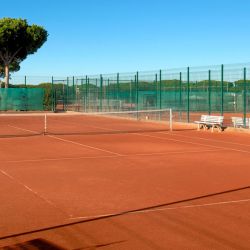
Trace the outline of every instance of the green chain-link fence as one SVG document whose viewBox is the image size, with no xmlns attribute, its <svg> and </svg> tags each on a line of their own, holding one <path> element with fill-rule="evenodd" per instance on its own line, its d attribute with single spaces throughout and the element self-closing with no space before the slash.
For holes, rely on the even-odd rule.
<svg viewBox="0 0 250 250">
<path fill-rule="evenodd" d="M 200 67 L 191 67 L 176 69 L 166 69 L 155 71 L 123 73 L 69 77 L 12 77 L 11 81 L 12 87 L 35 88 L 44 88 L 44 95 L 35 100 L 43 98 L 43 107 L 38 105 L 41 109 L 57 111 L 64 110 L 73 111 L 88 112 L 142 110 L 172 108 L 174 112 L 174 120 L 180 122 L 192 122 L 200 118 L 200 114 L 211 114 L 224 115 L 226 125 L 232 125 L 230 120 L 232 116 L 238 116 L 245 119 L 249 118 L 250 106 L 250 64 L 236 64 L 232 65 L 220 65 Z"/>
</svg>

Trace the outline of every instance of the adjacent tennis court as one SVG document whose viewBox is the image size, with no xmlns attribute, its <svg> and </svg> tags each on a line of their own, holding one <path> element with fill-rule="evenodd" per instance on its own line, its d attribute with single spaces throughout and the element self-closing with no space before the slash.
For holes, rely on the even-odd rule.
<svg viewBox="0 0 250 250">
<path fill-rule="evenodd" d="M 154 112 L 122 112 L 114 114 L 86 115 L 72 113 L 62 114 L 48 114 L 6 115 L 0 116 L 0 179 L 1 183 L 0 210 L 1 217 L 0 230 L 0 248 L 9 249 L 19 246 L 44 246 L 58 249 L 185 249 L 186 247 L 200 249 L 248 249 L 250 244 L 250 182 L 250 134 L 226 131 L 222 133 L 195 130 L 197 126 L 172 123 L 170 109 Z"/>
</svg>

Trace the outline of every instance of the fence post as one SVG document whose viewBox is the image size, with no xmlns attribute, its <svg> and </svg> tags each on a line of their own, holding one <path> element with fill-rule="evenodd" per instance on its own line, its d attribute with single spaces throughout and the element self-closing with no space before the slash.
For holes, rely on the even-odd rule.
<svg viewBox="0 0 250 250">
<path fill-rule="evenodd" d="M 87 86 L 86 84 L 87 90 L 87 100 L 86 98 L 87 102 L 87 105 L 86 103 L 87 107 L 87 109 L 88 111 L 90 106 L 90 108 L 93 107 L 93 103 L 91 107 L 91 101 L 90 103 L 91 100 L 90 95 L 91 97 L 90 92 L 90 86 L 89 88 L 90 84 L 90 79 L 91 78 L 87 77 L 87 84 L 86 82 Z"/>
<path fill-rule="evenodd" d="M 157 109 L 158 105 L 158 76 L 156 72 L 155 77 L 156 91 L 156 104 L 155 108 Z"/>
<path fill-rule="evenodd" d="M 130 100 L 129 98 L 130 105 L 130 109 L 131 111 L 133 107 L 132 102 L 133 101 L 132 98 L 132 91 L 133 81 L 131 78 L 130 85 Z"/>
<path fill-rule="evenodd" d="M 117 101 L 116 106 L 118 103 L 118 108 L 119 106 L 118 110 L 120 110 L 120 101 L 119 103 L 120 99 L 119 101 L 120 96 L 120 92 L 119 79 L 119 73 L 117 73 L 117 89 L 116 87 L 117 91 L 116 98 L 116 103 Z"/>
<path fill-rule="evenodd" d="M 189 67 L 187 67 L 187 121 L 189 124 L 190 120 L 190 74 Z"/>
<path fill-rule="evenodd" d="M 98 106 L 99 92 L 98 82 L 98 78 L 95 79 L 95 84 L 96 88 L 95 89 L 95 93 L 94 102 L 93 101 L 93 97 L 91 101 L 92 101 L 91 106 L 92 104 L 92 110 L 95 105 L 95 109 L 97 110 Z M 88 77 L 88 81 L 89 83 L 89 79 Z M 88 102 L 89 104 L 89 101 Z"/>
<path fill-rule="evenodd" d="M 247 106 L 246 108 L 247 102 L 246 103 L 247 98 L 245 97 L 247 97 L 246 93 L 247 95 L 247 90 L 246 75 L 246 68 L 244 68 L 244 91 L 243 95 L 244 93 L 243 100 L 243 107 L 244 105 L 243 109 L 244 125 L 245 128 L 246 126 L 246 120 Z"/>
<path fill-rule="evenodd" d="M 52 110 L 54 113 L 55 109 L 55 102 L 54 97 L 55 99 L 54 90 L 54 80 L 52 75 L 51 84 L 52 82 L 51 87 L 51 95 L 52 101 L 51 99 L 52 106 Z"/>
<path fill-rule="evenodd" d="M 139 81 L 138 77 L 139 79 L 139 74 L 137 70 L 135 78 L 136 82 L 136 110 L 139 111 Z M 137 114 L 137 120 L 139 117 L 137 112 Z"/>
<path fill-rule="evenodd" d="M 66 90 L 66 110 L 68 110 L 69 96 L 69 77 L 67 77 L 67 82 L 66 80 L 67 85 Z"/>
<path fill-rule="evenodd" d="M 102 99 L 103 95 L 102 97 L 103 92 L 102 94 L 103 88 L 103 79 L 101 74 L 100 77 L 100 111 L 102 111 Z"/>
<path fill-rule="evenodd" d="M 209 70 L 208 73 L 208 113 L 210 116 L 211 112 L 211 70 Z"/>
<path fill-rule="evenodd" d="M 110 95 L 109 97 L 110 91 L 110 81 L 108 77 L 108 79 L 107 82 L 108 80 L 107 84 L 107 86 L 108 84 L 106 93 L 107 99 L 108 111 L 110 111 L 110 102 L 109 104 Z"/>
<path fill-rule="evenodd" d="M 224 92 L 223 88 L 224 76 L 224 66 L 222 63 L 221 68 L 221 116 L 223 115 L 224 111 Z"/>
<path fill-rule="evenodd" d="M 75 95 L 76 97 L 75 88 L 75 80 L 73 75 L 72 80 L 72 97 L 74 105 L 75 108 L 76 100 Z"/>
<path fill-rule="evenodd" d="M 83 112 L 84 110 L 84 105 L 83 100 L 84 92 L 83 88 L 84 78 L 81 77 L 80 79 L 81 83 L 81 86 L 79 86 L 79 95 L 78 93 L 79 97 L 79 104 L 80 106 L 79 111 Z M 80 109 L 81 107 L 81 111 Z"/>
<path fill-rule="evenodd" d="M 180 75 L 179 82 L 179 112 L 180 120 L 182 120 L 182 72 L 180 72 L 179 75 Z"/>
<path fill-rule="evenodd" d="M 134 95 L 135 97 L 134 102 L 135 100 L 134 106 L 135 104 L 134 110 L 137 110 L 137 80 L 136 75 L 135 73 L 134 80 L 135 88 L 135 92 Z"/>
<path fill-rule="evenodd" d="M 159 109 L 162 109 L 162 72 L 160 69 L 159 74 L 159 107 L 160 105 Z"/>
<path fill-rule="evenodd" d="M 88 77 L 86 74 L 85 81 L 85 94 L 84 98 L 85 112 L 87 112 L 87 105 L 88 91 L 87 85 L 88 81 Z"/>
<path fill-rule="evenodd" d="M 88 81 L 88 77 L 86 74 L 85 79 L 85 88 L 84 99 L 85 105 L 84 103 L 85 107 L 85 112 L 87 112 L 87 104 L 88 92 L 87 85 Z"/>
</svg>

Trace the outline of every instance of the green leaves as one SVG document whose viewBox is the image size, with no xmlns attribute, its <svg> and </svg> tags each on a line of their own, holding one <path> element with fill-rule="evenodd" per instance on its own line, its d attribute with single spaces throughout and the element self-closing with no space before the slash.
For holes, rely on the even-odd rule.
<svg viewBox="0 0 250 250">
<path fill-rule="evenodd" d="M 0 75 L 2 71 L 1 68 L 7 67 L 11 72 L 16 71 L 20 69 L 19 64 L 30 54 L 34 53 L 46 42 L 48 35 L 47 31 L 41 26 L 35 25 L 29 25 L 25 19 L 4 18 L 0 20 Z M 5 80 L 8 81 L 9 77 L 8 75 Z M 8 86 L 8 82 L 6 82 L 6 86 Z"/>
<path fill-rule="evenodd" d="M 0 19 L 0 53 L 5 56 L 5 59 L 14 55 L 14 58 L 22 60 L 26 58 L 28 54 L 32 54 L 38 50 L 43 44 L 47 39 L 48 34 L 46 30 L 42 27 L 37 25 L 28 25 L 27 21 L 22 19 L 2 18 L 4 19 Z"/>
<path fill-rule="evenodd" d="M 28 41 L 26 49 L 27 49 L 28 53 L 28 54 L 32 54 L 36 52 L 43 44 L 47 39 L 48 34 L 47 33 L 47 32 L 43 27 L 35 25 L 33 25 L 28 27 L 27 28 L 27 35 Z"/>
</svg>

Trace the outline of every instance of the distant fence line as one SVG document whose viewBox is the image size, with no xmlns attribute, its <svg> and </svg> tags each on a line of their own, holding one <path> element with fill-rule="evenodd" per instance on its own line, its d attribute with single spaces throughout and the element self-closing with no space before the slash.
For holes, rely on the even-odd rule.
<svg viewBox="0 0 250 250">
<path fill-rule="evenodd" d="M 219 65 L 199 67 L 190 67 L 175 69 L 164 69 L 156 71 L 148 71 L 125 73 L 90 75 L 67 77 L 58 77 L 12 76 L 10 83 L 16 86 L 21 85 L 25 87 L 32 85 L 37 85 L 37 87 L 49 86 L 49 105 L 52 110 L 60 109 L 82 111 L 80 112 L 104 111 L 140 110 L 151 109 L 172 108 L 175 112 L 175 120 L 188 122 L 192 122 L 200 113 L 215 114 L 235 113 L 243 117 L 248 117 L 250 109 L 250 63 L 244 64 Z"/>
</svg>

